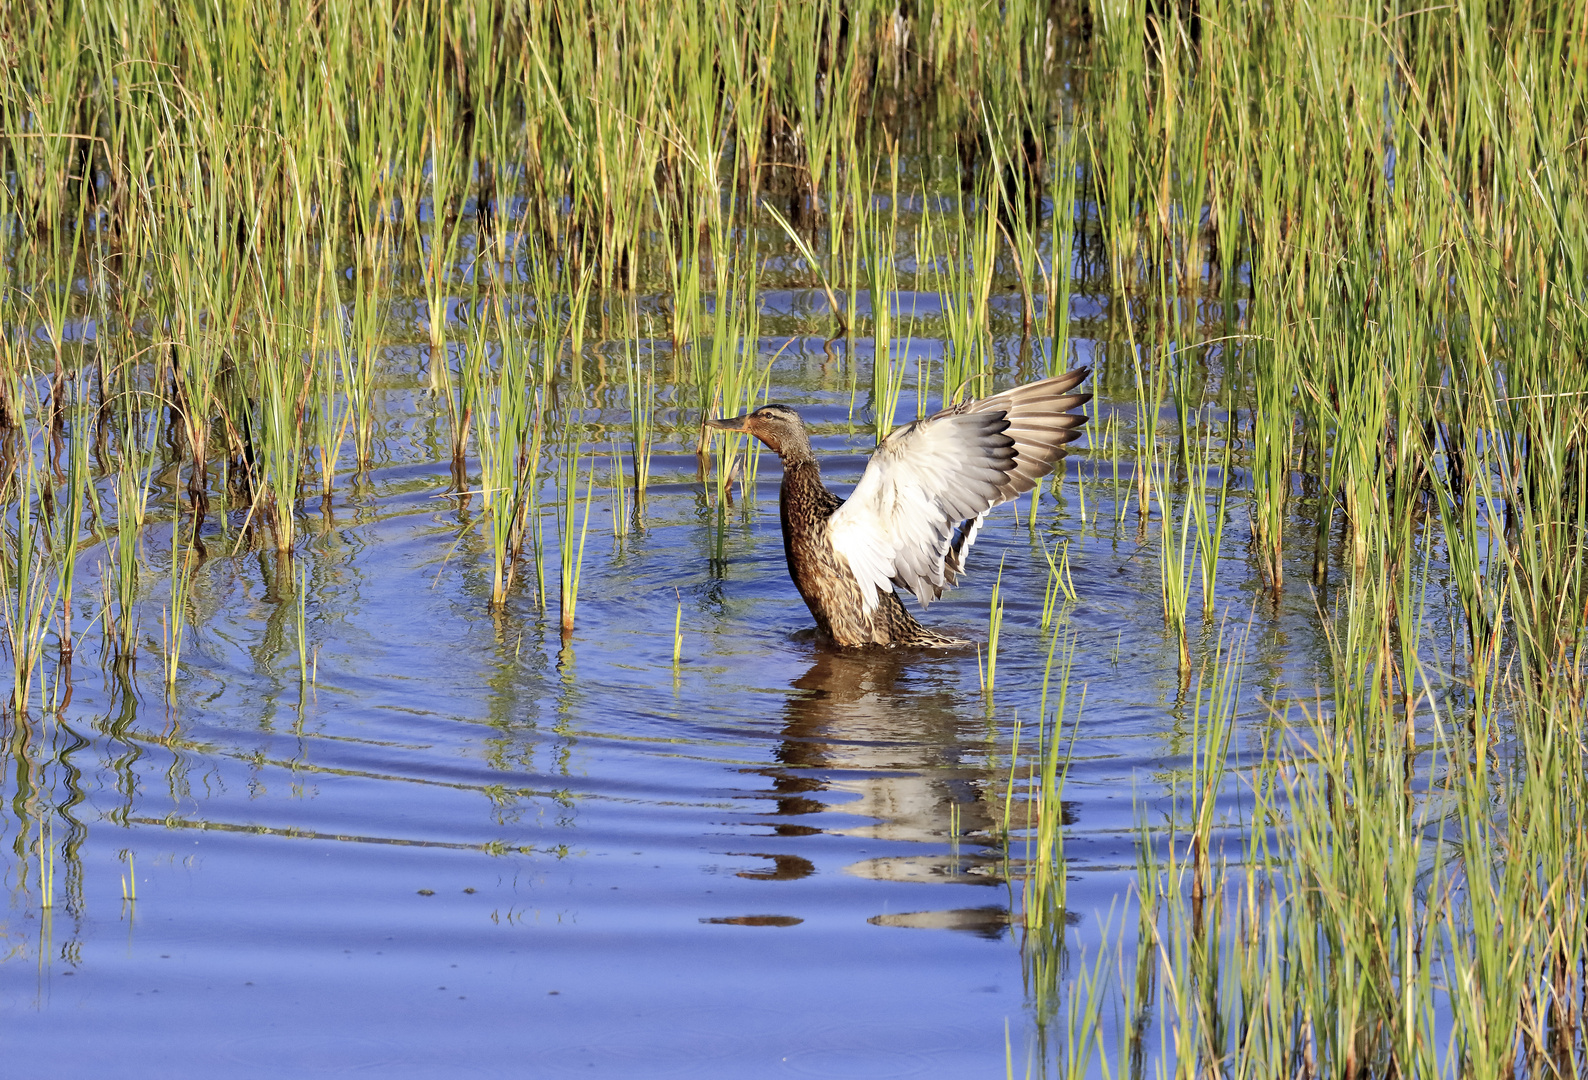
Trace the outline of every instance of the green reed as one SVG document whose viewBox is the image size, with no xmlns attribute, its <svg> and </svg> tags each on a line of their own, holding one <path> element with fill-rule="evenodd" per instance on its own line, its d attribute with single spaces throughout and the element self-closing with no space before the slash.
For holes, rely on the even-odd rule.
<svg viewBox="0 0 1588 1080">
<path fill-rule="evenodd" d="M 1067 636 L 1062 653 L 1058 653 L 1058 701 L 1050 722 L 1047 704 L 1059 635 L 1057 627 L 1050 634 L 1039 712 L 1038 743 L 1033 760 L 1033 774 L 1029 786 L 1030 811 L 1034 823 L 1026 838 L 1021 907 L 1024 927 L 1028 933 L 1062 935 L 1062 919 L 1066 904 L 1066 870 L 1063 851 L 1062 800 L 1070 756 L 1084 701 L 1078 702 L 1075 719 L 1069 721 L 1071 737 L 1068 743 L 1062 738 L 1067 718 L 1076 641 L 1073 632 Z"/>
<path fill-rule="evenodd" d="M 734 416 L 749 412 L 765 399 L 771 366 L 761 369 L 759 359 L 760 311 L 757 258 L 753 248 L 742 253 L 736 251 L 729 214 L 713 215 L 708 231 L 715 287 L 709 321 L 703 321 L 710 331 L 709 347 L 696 346 L 694 359 L 695 375 L 702 405 L 700 438 L 705 439 L 704 420 L 714 416 Z M 746 435 L 730 433 L 716 441 L 716 505 L 725 512 L 732 484 L 738 482 L 744 491 L 753 491 L 760 446 Z"/>
<path fill-rule="evenodd" d="M 675 622 L 673 630 L 673 645 L 672 660 L 675 676 L 680 666 L 683 642 L 682 631 L 682 619 L 683 607 L 681 596 L 679 594 L 675 616 Z"/>
<path fill-rule="evenodd" d="M 1160 593 L 1164 625 L 1174 636 L 1177 645 L 1179 670 L 1182 680 L 1188 679 L 1191 667 L 1187 621 L 1196 550 L 1192 543 L 1196 532 L 1197 503 L 1205 504 L 1205 492 L 1194 482 L 1184 495 L 1177 513 L 1167 485 L 1168 464 L 1155 465 L 1157 500 L 1160 510 L 1161 537 L 1159 547 Z"/>
<path fill-rule="evenodd" d="M 859 299 L 863 281 L 862 273 L 863 257 L 860 229 L 870 211 L 870 194 L 859 181 L 860 172 L 857 165 L 845 177 L 845 182 L 834 199 L 840 210 L 829 215 L 830 261 L 843 292 L 843 307 L 840 317 L 845 333 L 845 359 L 848 369 L 850 400 L 850 420 L 853 418 L 858 391 L 860 372 L 855 352 L 857 329 L 859 321 Z M 859 155 L 856 147 L 852 141 L 848 149 L 851 157 Z"/>
<path fill-rule="evenodd" d="M 1060 661 L 1059 703 L 1050 719 L 1047 704 L 1059 634 L 1056 628 L 1050 635 L 1039 714 L 1038 736 L 1025 787 L 1027 811 L 1022 850 L 1019 918 L 1022 929 L 1023 974 L 1039 1026 L 1057 1009 L 1055 995 L 1069 961 L 1065 941 L 1067 906 L 1067 876 L 1062 829 L 1062 800 L 1085 690 L 1067 740 L 1064 735 L 1075 643 L 1074 633 L 1068 635 Z"/>
<path fill-rule="evenodd" d="M 292 603 L 294 622 L 294 634 L 297 656 L 300 687 L 313 685 L 315 680 L 313 670 L 317 665 L 317 658 L 312 658 L 309 642 L 309 628 L 308 601 L 310 589 L 310 570 L 307 557 L 300 559 L 292 578 Z"/>
<path fill-rule="evenodd" d="M 123 414 L 121 446 L 110 491 L 115 510 L 114 523 L 106 522 L 99 536 L 111 556 L 110 564 L 101 563 L 102 599 L 101 611 L 108 640 L 107 647 L 119 665 L 126 665 L 137 652 L 139 623 L 138 606 L 141 538 L 149 513 L 149 502 L 156 464 L 154 445 L 141 442 L 136 414 L 129 411 Z M 155 429 L 150 424 L 147 437 L 152 438 Z"/>
<path fill-rule="evenodd" d="M 629 448 L 637 514 L 649 483 L 656 425 L 656 376 L 654 352 L 648 352 L 642 362 L 639 351 L 640 336 L 636 318 L 631 318 L 624 342 L 625 384 L 629 417 Z"/>
<path fill-rule="evenodd" d="M 121 875 L 121 895 L 124 902 L 135 905 L 137 900 L 135 857 L 131 851 L 123 851 L 123 858 L 127 865 L 127 872 Z"/>
<path fill-rule="evenodd" d="M 483 302 L 475 321 L 475 338 L 463 363 L 459 382 L 464 410 L 471 420 L 478 460 L 481 494 L 487 513 L 492 570 L 491 606 L 501 607 L 514 581 L 522 542 L 522 525 L 525 509 L 525 444 L 530 434 L 532 409 L 529 386 L 528 351 L 516 336 L 513 324 L 503 316 L 500 297 Z"/>
<path fill-rule="evenodd" d="M 4 589 L 0 589 L 0 614 L 4 614 L 4 635 L 12 666 L 10 707 L 20 713 L 30 707 L 32 691 L 45 650 L 45 642 L 59 596 L 59 583 L 50 549 L 48 511 L 38 502 L 49 481 L 34 457 L 30 426 L 24 426 L 21 433 L 10 436 L 21 444 L 16 455 L 20 460 L 7 485 L 8 502 L 15 507 L 15 519 L 4 522 L 0 569 L 5 575 Z M 13 383 L 11 401 L 23 401 L 23 390 Z"/>
<path fill-rule="evenodd" d="M 943 399 L 946 405 L 978 396 L 988 390 L 986 378 L 991 359 L 988 305 L 998 244 L 996 204 L 985 193 L 971 203 L 963 197 L 956 200 L 952 218 L 947 224 L 946 250 L 937 260 L 936 286 L 945 316 L 945 353 L 943 359 Z"/>
<path fill-rule="evenodd" d="M 894 314 L 893 309 L 899 289 L 899 278 L 894 247 L 898 233 L 898 160 L 895 153 L 885 164 L 888 186 L 888 211 L 884 216 L 865 200 L 857 203 L 856 246 L 863 264 L 872 322 L 871 406 L 876 440 L 879 444 L 891 433 L 908 366 L 907 347 L 895 356 Z M 873 174 L 870 189 L 877 188 L 877 176 Z"/>
<path fill-rule="evenodd" d="M 566 643 L 573 633 L 583 566 L 584 551 L 595 479 L 594 456 L 590 461 L 580 515 L 581 503 L 578 492 L 581 457 L 579 436 L 580 426 L 568 418 L 562 440 L 562 463 L 557 475 L 559 499 L 556 507 L 559 545 L 560 575 L 559 610 L 562 639 Z"/>
<path fill-rule="evenodd" d="M 1078 596 L 1069 565 L 1069 541 L 1065 540 L 1060 547 L 1057 559 L 1048 545 L 1044 541 L 1041 548 L 1049 570 L 1044 590 L 1044 597 L 1040 627 L 1044 632 L 1052 629 L 1060 609 L 1059 604 L 1061 596 L 1066 606 L 1077 602 Z"/>
<path fill-rule="evenodd" d="M 1585 22 L 1560 5 L 1128 4 L 735 4 L 399 5 L 353 0 L 302 11 L 110 0 L 6 12 L 0 103 L 0 219 L 10 281 L 0 387 L 6 505 L 3 589 L 13 711 L 59 704 L 81 671 L 42 675 L 51 633 L 65 660 L 82 635 L 75 560 L 100 543 L 104 652 L 124 674 L 139 645 L 145 530 L 172 522 L 168 635 L 183 632 L 205 520 L 222 527 L 228 555 L 253 546 L 292 551 L 305 479 L 333 491 L 346 434 L 361 468 L 371 466 L 396 312 L 429 349 L 425 376 L 444 404 L 458 476 L 479 469 L 498 607 L 527 552 L 545 605 L 541 482 L 552 473 L 566 613 L 571 620 L 596 474 L 568 420 L 615 313 L 661 297 L 672 362 L 624 352 L 636 504 L 657 442 L 691 434 L 701 413 L 744 411 L 763 395 L 759 302 L 784 241 L 813 270 L 847 334 L 868 288 L 880 363 L 848 365 L 886 431 L 905 373 L 896 350 L 920 325 L 895 307 L 908 196 L 930 197 L 916 223 L 917 283 L 942 295 L 945 401 L 992 391 L 1011 332 L 989 309 L 994 290 L 1021 289 L 1028 333 L 1041 281 L 1053 371 L 1065 365 L 1073 331 L 1094 341 L 1100 406 L 1088 439 L 1112 464 L 1116 533 L 1127 530 L 1130 453 L 1142 544 L 1155 500 L 1166 613 L 1179 628 L 1163 662 L 1204 673 L 1193 737 L 1192 850 L 1143 840 L 1135 917 L 1118 920 L 1118 982 L 1096 960 L 1067 991 L 1063 964 L 1033 964 L 1038 998 L 1070 1002 L 1063 1068 L 1086 1068 L 1106 1046 L 1153 1055 L 1166 1073 L 1490 1076 L 1581 1072 L 1584 898 L 1578 717 L 1582 716 L 1588 378 L 1583 375 Z M 1288 609 L 1316 607 L 1329 680 L 1316 699 L 1248 702 L 1237 734 L 1271 727 L 1250 782 L 1252 826 L 1237 843 L 1207 809 L 1236 783 L 1208 708 L 1217 678 L 1184 629 L 1196 563 L 1206 620 L 1249 528 L 1249 574 Z M 754 476 L 742 439 L 719 442 L 718 495 Z M 1063 549 L 1049 549 L 1044 630 L 1072 591 Z M 1107 303 L 1107 317 L 1076 326 L 1069 297 L 1079 289 Z M 1155 1034 L 1107 1022 L 1116 1001 L 1123 1016 L 1157 1018 Z M 1052 201 L 1045 266 L 1034 194 Z M 1316 582 L 1316 604 L 1291 584 L 1299 567 Z M 1179 430 L 1158 420 L 1172 394 Z"/>
<path fill-rule="evenodd" d="M 818 213 L 824 183 L 830 199 L 841 148 L 853 142 L 862 86 L 855 65 L 860 62 L 859 50 L 839 48 L 846 12 L 839 0 L 821 0 L 812 4 L 789 5 L 783 12 L 785 40 L 796 44 L 788 54 L 789 78 L 781 97 L 785 122 L 794 130 L 795 149 L 801 161 L 803 204 L 810 214 Z"/>
<path fill-rule="evenodd" d="M 535 571 L 536 601 L 539 610 L 544 611 L 546 607 L 545 555 L 542 525 L 541 462 L 545 439 L 545 424 L 546 414 L 544 397 L 536 396 L 527 449 L 522 458 L 522 496 L 519 502 L 519 513 L 513 527 L 516 531 L 510 546 L 511 550 L 521 553 L 527 543 Z"/>
<path fill-rule="evenodd" d="M 450 287 L 454 284 L 463 220 L 462 205 L 468 172 L 473 162 L 472 146 L 458 136 L 458 103 L 454 95 L 442 93 L 439 85 L 424 106 L 425 142 L 429 149 L 428 185 L 429 227 L 423 234 L 415 233 L 417 261 L 422 266 L 429 354 L 430 387 L 433 393 L 446 393 L 450 401 L 447 331 L 452 299 Z M 466 442 L 466 419 L 454 412 L 455 446 Z"/>
<path fill-rule="evenodd" d="M 301 417 L 310 380 L 299 375 L 302 365 L 286 362 L 287 357 L 297 356 L 304 345 L 303 335 L 293 323 L 276 323 L 261 361 L 251 367 L 258 380 L 254 387 L 258 402 L 257 411 L 244 420 L 256 453 L 255 510 L 268 525 L 277 552 L 284 554 L 292 549 L 296 532 L 296 512 L 303 470 Z M 313 370 L 315 357 L 306 357 L 310 374 Z"/>
<path fill-rule="evenodd" d="M 162 630 L 164 685 L 168 695 L 172 693 L 180 670 L 181 653 L 185 640 L 195 574 L 200 561 L 195 543 L 183 543 L 180 510 L 176 509 L 171 524 L 171 537 L 168 602 L 165 607 Z M 285 560 L 278 560 L 278 568 L 290 566 Z M 295 587 L 291 594 L 297 596 Z"/>
<path fill-rule="evenodd" d="M 1584 331 L 1564 299 L 1582 278 L 1580 244 L 1561 224 L 1581 199 L 1561 178 L 1584 164 L 1555 127 L 1584 104 L 1583 78 L 1557 62 L 1578 52 L 1579 15 L 1536 9 L 1343 10 L 1324 3 L 1257 14 L 1231 5 L 1203 6 L 1195 50 L 1179 11 L 1107 10 L 1098 49 L 1110 77 L 1088 111 L 1112 276 L 1121 289 L 1147 292 L 1119 336 L 1184 344 L 1193 332 L 1172 301 L 1187 288 L 1224 307 L 1218 332 L 1240 341 L 1218 373 L 1235 408 L 1222 442 L 1194 428 L 1202 391 L 1177 379 L 1182 467 L 1202 505 L 1190 525 L 1203 567 L 1204 612 L 1214 600 L 1230 469 L 1246 469 L 1255 574 L 1279 598 L 1297 534 L 1308 536 L 1314 581 L 1341 570 L 1317 603 L 1329 650 L 1329 686 L 1316 701 L 1274 700 L 1247 831 L 1212 849 L 1229 727 L 1193 725 L 1191 847 L 1159 853 L 1144 837 L 1139 926 L 1119 934 L 1120 979 L 1085 982 L 1086 1006 L 1062 1020 L 1068 1060 L 1084 1060 L 1106 1012 L 1150 1010 L 1158 1046 L 1126 1020 L 1108 1073 L 1146 1055 L 1176 1075 L 1558 1075 L 1581 1067 L 1581 934 L 1569 923 L 1582 901 L 1575 838 L 1556 825 L 1576 811 L 1580 770 L 1559 764 L 1563 716 L 1580 706 L 1584 494 L 1574 466 L 1584 432 L 1583 374 L 1559 357 Z M 1253 284 L 1237 319 L 1232 276 L 1244 268 Z M 1452 613 L 1456 637 L 1444 651 L 1432 611 Z M 1137 409 L 1147 414 L 1162 397 L 1141 392 Z M 1517 182 L 1535 168 L 1550 183 Z"/>
<path fill-rule="evenodd" d="M 74 626 L 74 606 L 77 600 L 77 577 L 81 556 L 93 535 L 84 519 L 86 511 L 91 517 L 94 500 L 94 477 L 90 454 L 90 441 L 86 436 L 91 427 L 93 409 L 80 382 L 66 403 L 57 399 L 56 409 L 65 408 L 64 425 L 69 435 L 64 451 L 64 464 L 56 454 L 55 467 L 57 474 L 64 468 L 65 476 L 62 490 L 50 500 L 55 503 L 55 512 L 51 515 L 50 554 L 55 566 L 59 607 L 56 628 L 58 672 L 50 703 L 54 706 L 71 699 L 71 669 L 75 651 Z"/>
<path fill-rule="evenodd" d="M 997 229 L 1009 251 L 1016 286 L 1022 301 L 1021 337 L 1027 343 L 1036 328 L 1034 282 L 1044 272 L 1040 260 L 1040 242 L 1036 219 L 1037 184 L 1041 181 L 1036 171 L 1038 166 L 1009 131 L 1007 118 L 984 114 L 982 121 L 989 148 L 988 172 L 993 176 L 992 207 Z M 1029 127 L 1030 117 L 1021 117 L 1017 119 Z M 996 248 L 991 255 L 996 259 Z"/>
<path fill-rule="evenodd" d="M 1048 196 L 1051 203 L 1049 267 L 1045 275 L 1047 331 L 1051 344 L 1048 372 L 1052 376 L 1070 369 L 1070 331 L 1075 270 L 1076 204 L 1079 181 L 1079 148 L 1077 134 L 1072 131 L 1060 133 L 1052 142 L 1048 168 Z"/>
<path fill-rule="evenodd" d="M 1198 436 L 1195 423 L 1182 423 L 1181 444 L 1187 478 L 1187 507 L 1191 519 L 1189 529 L 1194 539 L 1196 560 L 1200 569 L 1203 620 L 1212 619 L 1216 603 L 1219 564 L 1224 545 L 1230 484 L 1230 470 L 1233 459 L 1233 441 L 1226 438 L 1221 448 L 1214 446 L 1214 431 L 1210 414 L 1204 414 L 1204 435 Z M 1216 495 L 1210 493 L 1216 479 Z M 1209 506 L 1210 494 L 1214 505 Z"/>
<path fill-rule="evenodd" d="M 610 506 L 612 534 L 616 546 L 627 536 L 634 518 L 622 455 L 615 442 L 610 445 L 611 479 Z"/>
<path fill-rule="evenodd" d="M 985 663 L 983 668 L 981 652 L 977 652 L 978 672 L 982 692 L 990 696 L 995 689 L 998 652 L 1005 605 L 1002 595 L 1003 560 L 1000 560 L 999 572 L 994 582 L 989 602 L 988 636 Z"/>
</svg>

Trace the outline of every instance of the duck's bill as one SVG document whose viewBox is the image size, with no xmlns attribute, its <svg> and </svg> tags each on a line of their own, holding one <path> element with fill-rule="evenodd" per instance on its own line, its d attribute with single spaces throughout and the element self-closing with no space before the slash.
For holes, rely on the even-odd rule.
<svg viewBox="0 0 1588 1080">
<path fill-rule="evenodd" d="M 722 430 L 742 432 L 747 430 L 746 423 L 749 419 L 748 415 L 734 418 L 718 418 L 705 420 L 706 426 Z"/>
</svg>

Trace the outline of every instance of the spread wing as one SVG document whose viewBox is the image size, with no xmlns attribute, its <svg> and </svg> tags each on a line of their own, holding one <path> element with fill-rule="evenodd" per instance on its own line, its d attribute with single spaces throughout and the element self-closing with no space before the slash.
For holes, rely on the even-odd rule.
<svg viewBox="0 0 1588 1080">
<path fill-rule="evenodd" d="M 950 408 L 892 432 L 877 448 L 852 496 L 828 519 L 829 538 L 860 584 L 868 612 L 890 585 L 912 591 L 924 606 L 956 582 L 985 515 L 992 508 L 1031 489 L 1064 455 L 1063 445 L 1076 438 L 1086 416 L 1070 411 L 1090 400 L 1092 394 L 1071 392 L 1090 372 L 1083 368 Z"/>
</svg>

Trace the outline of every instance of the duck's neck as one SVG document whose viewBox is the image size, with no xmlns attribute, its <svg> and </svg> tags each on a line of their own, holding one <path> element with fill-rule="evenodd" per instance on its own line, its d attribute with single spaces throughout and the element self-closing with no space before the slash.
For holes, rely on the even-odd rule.
<svg viewBox="0 0 1588 1080">
<path fill-rule="evenodd" d="M 796 550 L 807 544 L 818 544 L 825 531 L 825 522 L 843 502 L 824 486 L 818 464 L 814 457 L 785 461 L 780 493 L 780 509 L 786 552 L 792 560 L 797 557 Z"/>
<path fill-rule="evenodd" d="M 780 496 L 780 513 L 786 560 L 793 581 L 815 617 L 821 632 L 831 634 L 818 585 L 831 572 L 831 549 L 826 537 L 826 522 L 842 502 L 824 487 L 818 465 L 813 456 L 785 460 Z"/>
<path fill-rule="evenodd" d="M 819 465 L 813 456 L 805 455 L 797 457 L 784 457 L 783 462 L 782 497 L 785 503 L 791 498 L 800 499 L 813 506 L 823 504 L 830 496 L 822 480 Z"/>
<path fill-rule="evenodd" d="M 816 459 L 807 435 L 802 429 L 783 436 L 775 447 L 785 470 L 797 465 L 809 465 L 812 469 L 816 469 Z"/>
</svg>

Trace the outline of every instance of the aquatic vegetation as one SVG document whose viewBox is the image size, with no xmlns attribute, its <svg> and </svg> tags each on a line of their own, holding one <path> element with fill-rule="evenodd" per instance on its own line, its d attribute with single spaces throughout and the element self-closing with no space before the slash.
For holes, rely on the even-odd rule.
<svg viewBox="0 0 1588 1080">
<path fill-rule="evenodd" d="M 943 253 L 930 261 L 937 265 L 934 284 L 942 302 L 946 325 L 942 368 L 943 400 L 956 403 L 985 391 L 984 376 L 992 364 L 988 305 L 991 292 L 998 240 L 995 205 L 982 193 L 968 210 L 965 199 L 956 199 Z"/>
<path fill-rule="evenodd" d="M 259 563 L 260 666 L 293 654 L 302 686 L 318 679 L 309 594 L 327 547 L 401 493 L 447 507 L 439 574 L 457 574 L 516 664 L 542 639 L 569 640 L 582 597 L 619 605 L 590 568 L 702 523 L 688 553 L 722 584 L 757 519 L 760 452 L 743 432 L 706 442 L 710 417 L 755 412 L 776 392 L 804 408 L 822 453 L 886 442 L 896 425 L 1079 365 L 1094 369 L 1087 449 L 1067 478 L 1034 488 L 990 603 L 977 709 L 1006 743 L 1019 657 L 1046 648 L 1042 698 L 1003 806 L 1042 1069 L 1269 1075 L 1535 1075 L 1582 1072 L 1587 931 L 1580 725 L 1588 580 L 1585 156 L 1588 50 L 1583 12 L 1554 5 L 1128 4 L 614 3 L 336 3 L 286 10 L 113 0 L 19 8 L 0 16 L 0 262 L 0 599 L 8 677 L 5 741 L 19 878 L 46 909 L 81 889 L 62 853 L 79 833 L 51 798 L 73 689 L 94 681 L 134 713 L 142 684 L 180 714 L 220 575 L 250 557 Z M 1143 795 L 1134 893 L 1107 926 L 1109 954 L 1067 960 L 1066 756 L 1093 720 L 1069 715 L 1077 650 L 1121 657 L 1122 621 L 1144 612 L 1162 699 L 1165 807 Z M 684 671 L 681 591 L 644 630 L 676 683 Z M 396 445 L 440 464 L 447 477 L 380 479 Z M 166 744 L 107 717 L 126 791 L 140 745 Z M 645 509 L 653 490 L 700 501 L 674 518 Z M 557 612 L 549 612 L 546 543 L 556 544 Z M 1113 622 L 1097 641 L 1070 607 Z M 610 502 L 612 539 L 589 517 Z"/>
<path fill-rule="evenodd" d="M 1066 605 L 1072 604 L 1079 599 L 1069 565 L 1069 541 L 1065 540 L 1056 560 L 1050 548 L 1045 543 L 1042 549 L 1049 571 L 1044 593 L 1040 628 L 1046 632 L 1053 627 L 1057 616 L 1062 610 L 1058 603 L 1061 597 Z"/>
<path fill-rule="evenodd" d="M 559 604 L 561 636 L 566 643 L 573 633 L 589 526 L 589 514 L 594 492 L 595 462 L 592 456 L 585 481 L 585 491 L 582 502 L 578 494 L 581 459 L 578 449 L 577 425 L 568 418 L 564 432 L 561 464 L 556 475 L 558 498 L 556 506 L 560 577 Z"/>
<path fill-rule="evenodd" d="M 56 566 L 50 557 L 47 520 L 39 520 L 48 512 L 34 507 L 42 489 L 40 471 L 30 452 L 25 452 L 15 474 L 7 478 L 8 501 L 18 508 L 15 521 L 8 521 L 3 531 L 5 588 L 0 594 L 3 605 L 6 650 L 11 658 L 10 707 L 19 711 L 31 707 L 33 689 L 45 651 L 46 636 L 60 598 Z M 18 439 L 30 434 L 25 428 Z"/>
<path fill-rule="evenodd" d="M 1210 609 L 1224 535 L 1228 469 L 1247 477 L 1252 563 L 1272 604 L 1284 595 L 1301 534 L 1330 648 L 1330 687 L 1314 700 L 1284 694 L 1246 705 L 1273 715 L 1241 817 L 1210 826 L 1213 792 L 1227 790 L 1229 721 L 1192 725 L 1187 806 L 1164 828 L 1144 825 L 1136 923 L 1113 928 L 1119 978 L 1088 978 L 1082 1007 L 1057 1020 L 1070 1062 L 1117 1038 L 1107 1069 L 1156 1053 L 1185 1073 L 1509 1076 L 1574 1070 L 1584 1051 L 1575 1011 L 1581 955 L 1552 928 L 1580 889 L 1574 873 L 1549 871 L 1574 843 L 1536 816 L 1538 770 L 1553 756 L 1560 715 L 1580 707 L 1580 653 L 1559 635 L 1580 636 L 1581 495 L 1550 464 L 1581 436 L 1580 371 L 1548 364 L 1544 333 L 1581 333 L 1555 297 L 1577 277 L 1576 256 L 1519 238 L 1550 236 L 1575 195 L 1501 179 L 1582 165 L 1539 121 L 1581 108 L 1581 80 L 1518 58 L 1539 55 L 1534 16 L 1563 36 L 1571 17 L 1457 7 L 1420 15 L 1375 12 L 1361 25 L 1326 7 L 1287 8 L 1280 27 L 1259 27 L 1248 13 L 1203 8 L 1199 49 L 1170 46 L 1188 28 L 1172 16 L 1156 26 L 1127 11 L 1103 35 L 1119 62 L 1151 77 L 1117 82 L 1099 115 L 1111 131 L 1151 132 L 1130 146 L 1097 145 L 1103 221 L 1119 293 L 1158 331 L 1156 358 L 1182 347 L 1181 290 L 1244 307 L 1218 373 L 1235 384 L 1232 436 L 1217 444 L 1188 422 L 1201 400 L 1175 383 L 1184 510 L 1173 507 L 1170 456 L 1151 472 L 1162 521 L 1165 610 L 1189 660 L 1180 586 L 1190 571 L 1187 535 L 1204 570 L 1204 612 Z M 1279 39 L 1301 42 L 1323 78 L 1280 76 Z M 1139 432 L 1162 401 L 1146 365 L 1135 365 Z M 1180 219 L 1206 221 L 1202 273 Z M 1232 693 L 1214 682 L 1215 718 L 1233 715 Z M 1220 277 L 1245 267 L 1253 286 L 1245 298 Z M 1554 816 L 1575 798 L 1573 780 L 1561 773 Z M 1228 149 L 1207 169 L 1207 130 Z M 1469 119 L 1478 102 L 1513 126 Z M 1531 498 L 1541 483 L 1556 504 L 1547 515 Z M 1437 632 L 1435 611 L 1448 603 L 1450 637 Z M 1136 459 L 1148 464 L 1162 438 L 1154 432 Z M 1228 223 L 1237 212 L 1250 230 L 1244 240 Z M 1561 592 L 1538 604 L 1543 580 Z"/>
<path fill-rule="evenodd" d="M 1003 572 L 1002 561 L 990 594 L 985 664 L 983 668 L 981 654 L 978 647 L 978 673 L 983 693 L 990 696 L 996 687 L 996 674 L 999 638 L 1002 627 L 1005 604 L 1001 595 Z"/>
</svg>

